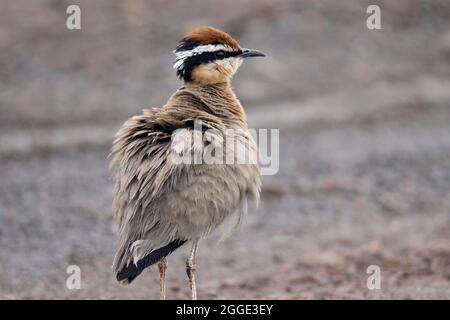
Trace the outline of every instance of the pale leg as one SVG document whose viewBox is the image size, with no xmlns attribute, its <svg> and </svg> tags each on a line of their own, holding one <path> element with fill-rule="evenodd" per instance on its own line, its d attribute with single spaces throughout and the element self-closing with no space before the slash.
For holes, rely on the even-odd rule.
<svg viewBox="0 0 450 320">
<path fill-rule="evenodd" d="M 160 300 L 165 300 L 165 285 L 166 271 L 168 264 L 166 258 L 162 258 L 158 264 L 160 275 Z"/>
<path fill-rule="evenodd" d="M 186 263 L 186 271 L 188 276 L 191 293 L 191 296 L 192 300 L 197 300 L 196 285 L 195 278 L 196 262 L 196 258 L 199 240 L 197 238 L 193 243 L 189 258 L 188 259 Z"/>
</svg>

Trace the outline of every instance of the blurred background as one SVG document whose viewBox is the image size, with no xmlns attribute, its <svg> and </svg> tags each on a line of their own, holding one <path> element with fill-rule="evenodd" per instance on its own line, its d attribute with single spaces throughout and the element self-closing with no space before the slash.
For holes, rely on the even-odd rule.
<svg viewBox="0 0 450 320">
<path fill-rule="evenodd" d="M 220 245 L 209 239 L 200 244 L 198 267 L 198 293 L 200 298 L 298 299 L 383 298 L 450 298 L 450 69 L 450 2 L 444 0 L 346 1 L 318 0 L 310 1 L 278 0 L 182 1 L 110 0 L 81 1 L 37 0 L 0 1 L 0 299 L 159 298 L 157 268 L 145 272 L 131 287 L 117 284 L 109 268 L 117 242 L 111 215 L 112 188 L 107 157 L 114 134 L 125 120 L 145 108 L 161 106 L 181 84 L 172 68 L 174 47 L 183 34 L 198 25 L 210 25 L 227 31 L 244 46 L 264 51 L 268 57 L 245 62 L 232 84 L 248 113 L 251 128 L 280 128 L 280 171 L 276 176 L 265 176 L 261 207 L 252 211 L 243 229 Z M 184 266 L 188 251 L 186 247 L 170 256 L 168 274 L 168 298 L 189 298 Z M 81 31 L 66 29 L 66 7 L 73 3 L 81 6 Z M 366 8 L 371 4 L 380 5 L 382 30 L 368 30 Z M 81 267 L 81 290 L 66 289 L 67 266 L 75 264 Z M 367 266 L 378 265 L 381 269 L 381 290 L 367 290 Z"/>
</svg>

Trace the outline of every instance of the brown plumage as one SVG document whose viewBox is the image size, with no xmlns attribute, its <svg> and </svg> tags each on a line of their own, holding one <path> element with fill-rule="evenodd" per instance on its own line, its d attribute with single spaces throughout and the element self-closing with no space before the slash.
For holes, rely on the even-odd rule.
<svg viewBox="0 0 450 320">
<path fill-rule="evenodd" d="M 230 85 L 231 78 L 246 56 L 262 56 L 259 52 L 240 48 L 239 44 L 230 36 L 222 31 L 209 27 L 200 27 L 185 36 L 177 50 L 178 72 L 181 67 L 189 79 L 177 90 L 163 107 L 143 110 L 142 114 L 130 118 L 119 131 L 113 144 L 111 165 L 114 171 L 115 186 L 113 207 L 115 219 L 118 225 L 119 246 L 112 266 L 120 282 L 129 283 L 149 265 L 160 261 L 161 281 L 161 297 L 164 298 L 165 257 L 187 241 L 193 241 L 194 245 L 187 266 L 192 292 L 192 298 L 196 297 L 194 276 L 196 251 L 198 240 L 216 230 L 224 234 L 238 226 L 247 211 L 247 199 L 258 201 L 261 184 L 260 170 L 256 161 L 238 162 L 242 158 L 257 159 L 257 147 L 248 130 L 245 113 Z M 233 163 L 213 164 L 192 162 L 178 164 L 172 156 L 182 156 L 193 153 L 194 157 L 203 157 L 206 147 L 211 145 L 225 154 L 231 150 Z M 197 135 L 204 137 L 199 146 L 193 138 Z M 228 138 L 238 141 L 237 148 L 230 144 Z M 200 122 L 202 126 L 200 131 L 195 128 Z"/>
<path fill-rule="evenodd" d="M 228 34 L 218 29 L 211 27 L 205 26 L 195 28 L 185 35 L 181 41 L 182 42 L 196 42 L 202 44 L 225 44 L 235 49 L 240 49 L 239 43 Z"/>
</svg>

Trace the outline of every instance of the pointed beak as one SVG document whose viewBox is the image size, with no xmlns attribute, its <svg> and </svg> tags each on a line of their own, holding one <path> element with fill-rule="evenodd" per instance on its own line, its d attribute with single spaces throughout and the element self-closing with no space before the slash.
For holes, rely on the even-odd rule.
<svg viewBox="0 0 450 320">
<path fill-rule="evenodd" d="M 242 53 L 238 56 L 243 58 L 252 57 L 264 57 L 265 55 L 265 54 L 257 50 L 251 49 L 242 48 Z"/>
</svg>

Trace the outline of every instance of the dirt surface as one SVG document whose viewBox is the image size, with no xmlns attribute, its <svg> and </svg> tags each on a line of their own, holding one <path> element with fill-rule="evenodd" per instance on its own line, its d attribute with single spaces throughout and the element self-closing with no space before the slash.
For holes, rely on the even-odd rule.
<svg viewBox="0 0 450 320">
<path fill-rule="evenodd" d="M 450 6 L 444 1 L 380 1 L 385 19 L 382 33 L 368 33 L 364 25 L 365 3 L 358 1 L 244 1 L 231 1 L 221 12 L 214 3 L 203 7 L 209 18 L 201 18 L 179 0 L 169 6 L 159 1 L 106 1 L 82 2 L 87 22 L 80 36 L 54 26 L 64 20 L 64 6 L 55 1 L 24 2 L 0 2 L 0 187 L 0 299 L 158 299 L 158 268 L 147 269 L 131 286 L 120 286 L 109 269 L 117 242 L 111 214 L 112 187 L 107 158 L 112 137 L 122 121 L 145 106 L 161 105 L 177 85 L 169 54 L 181 32 L 196 24 L 212 24 L 234 33 L 240 41 L 273 55 L 262 67 L 255 62 L 243 67 L 233 83 L 247 110 L 251 127 L 280 128 L 280 170 L 275 176 L 265 176 L 260 208 L 252 208 L 245 225 L 224 243 L 210 237 L 200 243 L 197 278 L 199 299 L 380 299 L 450 299 Z M 169 257 L 168 299 L 189 298 L 185 267 L 189 249 L 186 245 Z M 78 265 L 81 269 L 81 290 L 66 289 L 67 266 Z M 379 265 L 381 272 L 381 290 L 369 290 L 366 285 L 369 265 Z M 12 19 L 30 14 L 30 20 Z"/>
<path fill-rule="evenodd" d="M 299 129 L 281 131 L 281 167 L 278 175 L 265 178 L 263 200 L 259 209 L 252 211 L 246 224 L 236 235 L 220 244 L 211 239 L 201 242 L 198 266 L 199 296 L 203 298 L 268 298 L 283 299 L 352 298 L 450 298 L 449 248 L 450 174 L 450 108 L 435 106 L 431 108 L 406 110 L 399 118 L 387 121 L 372 121 L 313 125 Z M 156 269 L 148 270 L 132 286 L 122 287 L 116 283 L 109 269 L 116 241 L 110 210 L 112 184 L 108 177 L 106 148 L 88 148 L 77 150 L 42 154 L 30 157 L 4 160 L 0 170 L 1 183 L 0 200 L 3 210 L 1 217 L 1 298 L 158 298 L 158 273 Z M 188 297 L 184 267 L 188 249 L 184 247 L 171 256 L 168 277 L 169 298 Z M 80 265 L 82 272 L 82 290 L 71 291 L 65 288 L 66 267 L 72 264 Z M 366 268 L 372 264 L 380 266 L 382 273 L 382 290 L 371 291 L 366 288 Z"/>
</svg>

